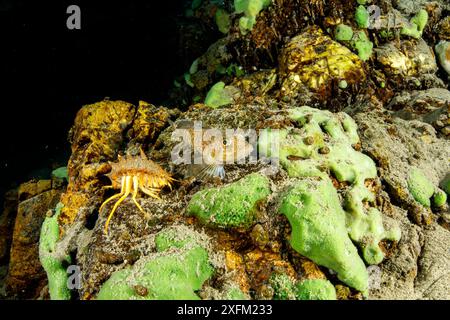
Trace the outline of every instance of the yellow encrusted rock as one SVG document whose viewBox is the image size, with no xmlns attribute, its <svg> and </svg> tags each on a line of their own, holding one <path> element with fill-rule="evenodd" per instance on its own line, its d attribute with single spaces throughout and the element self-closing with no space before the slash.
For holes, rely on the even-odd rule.
<svg viewBox="0 0 450 320">
<path fill-rule="evenodd" d="M 330 92 L 331 88 L 330 84 L 334 81 L 338 83 L 345 81 L 347 85 L 355 84 L 364 81 L 366 77 L 363 67 L 363 63 L 356 54 L 352 52 L 346 47 L 332 40 L 329 36 L 325 35 L 321 29 L 317 27 L 310 27 L 303 33 L 293 38 L 283 50 L 280 56 L 280 61 L 279 71 L 282 83 L 282 96 L 295 96 L 302 86 L 312 91 L 325 93 Z"/>
</svg>

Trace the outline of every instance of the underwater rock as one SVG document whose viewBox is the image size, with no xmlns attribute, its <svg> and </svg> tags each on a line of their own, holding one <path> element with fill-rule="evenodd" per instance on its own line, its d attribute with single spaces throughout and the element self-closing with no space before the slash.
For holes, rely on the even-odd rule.
<svg viewBox="0 0 450 320">
<path fill-rule="evenodd" d="M 17 190 L 10 190 L 5 194 L 3 202 L 3 210 L 0 216 L 0 265 L 7 264 L 9 260 L 10 249 L 13 235 L 14 222 L 17 214 L 18 198 Z"/>
<path fill-rule="evenodd" d="M 244 35 L 241 35 L 240 30 L 231 31 L 230 50 L 234 52 L 239 64 L 243 66 L 246 70 L 265 69 L 269 69 L 275 66 L 279 49 L 284 45 L 286 40 L 299 34 L 308 25 L 318 25 L 325 29 L 336 25 L 343 22 L 343 17 L 350 16 L 353 21 L 354 3 L 342 0 L 333 0 L 332 4 L 328 5 L 320 1 L 299 2 L 296 0 L 273 0 L 271 5 L 259 13 L 251 31 Z"/>
<path fill-rule="evenodd" d="M 170 109 L 163 107 L 157 107 L 154 105 L 143 101 L 139 101 L 139 105 L 136 109 L 136 113 L 133 119 L 131 128 L 127 132 L 127 137 L 129 140 L 128 145 L 128 149 L 137 149 L 140 147 L 144 149 L 148 146 L 154 144 L 159 135 L 168 125 L 170 121 L 178 116 L 179 112 L 177 109 Z"/>
<path fill-rule="evenodd" d="M 133 105 L 122 101 L 115 102 L 106 100 L 95 104 L 84 106 L 77 114 L 74 125 L 69 134 L 72 147 L 72 154 L 68 163 L 69 181 L 68 189 L 62 199 L 63 207 L 59 220 L 62 225 L 73 223 L 77 216 L 80 208 L 89 206 L 89 203 L 96 200 L 90 199 L 93 192 L 97 191 L 102 185 L 100 181 L 101 176 L 107 173 L 109 168 L 106 161 L 112 160 L 116 157 L 119 146 L 123 143 L 124 132 L 131 124 L 136 111 Z"/>
<path fill-rule="evenodd" d="M 38 250 L 41 226 L 49 209 L 54 208 L 59 201 L 62 191 L 61 189 L 51 189 L 52 185 L 50 180 L 50 184 L 40 182 L 29 183 L 22 187 L 22 196 L 29 199 L 20 202 L 18 206 L 17 217 L 15 221 L 13 237 L 11 247 L 10 259 L 8 273 L 6 280 L 6 288 L 8 293 L 13 296 L 16 295 L 21 298 L 37 298 L 46 283 L 45 273 L 39 260 L 39 250 Z M 51 190 L 45 190 L 48 188 L 39 188 L 43 185 L 49 186 Z M 33 193 L 41 190 L 42 193 L 38 194 Z"/>
<path fill-rule="evenodd" d="M 329 36 L 325 35 L 321 29 L 317 27 L 311 27 L 301 34 L 293 38 L 283 49 L 279 58 L 279 73 L 281 85 L 280 97 L 286 97 L 295 98 L 305 92 L 312 91 L 312 98 L 324 103 L 331 95 L 339 93 L 332 91 L 333 83 L 337 83 L 344 80 L 349 86 L 361 83 L 366 79 L 364 68 L 361 59 L 344 46 L 332 40 Z"/>
<path fill-rule="evenodd" d="M 170 111 L 163 107 L 157 107 L 142 101 L 137 108 L 128 102 L 103 100 L 104 101 L 83 107 L 77 114 L 74 125 L 70 132 L 70 140 L 72 144 L 72 154 L 68 164 L 69 178 L 69 184 L 66 192 L 62 197 L 63 208 L 59 219 L 61 225 L 69 225 L 73 223 L 79 214 L 81 209 L 85 207 L 86 211 L 79 219 L 86 219 L 100 202 L 100 198 L 103 192 L 102 188 L 106 183 L 105 176 L 111 168 L 108 162 L 116 159 L 120 148 L 124 143 L 128 142 L 128 152 L 138 153 L 140 147 L 145 149 L 149 145 L 154 143 L 159 134 L 168 124 L 171 117 L 177 115 L 177 110 Z"/>
<path fill-rule="evenodd" d="M 235 88 L 239 90 L 239 94 L 235 98 L 236 103 L 241 104 L 246 104 L 250 103 L 254 101 L 255 97 L 262 97 L 267 96 L 269 92 L 273 90 L 277 83 L 278 76 L 276 69 L 271 69 L 269 70 L 264 70 L 258 71 L 242 77 L 235 78 L 231 84 Z"/>
<path fill-rule="evenodd" d="M 440 88 L 433 88 L 428 90 L 418 91 L 403 91 L 393 98 L 386 108 L 390 110 L 395 111 L 394 116 L 407 120 L 418 120 L 430 124 L 441 134 L 448 137 L 450 134 L 450 91 Z"/>
<path fill-rule="evenodd" d="M 438 35 L 441 40 L 450 40 L 450 16 L 447 16 L 438 23 L 435 27 L 436 31 Z"/>
<path fill-rule="evenodd" d="M 97 300 L 134 300 L 138 299 L 157 300 L 200 300 L 199 296 L 195 292 L 199 290 L 207 279 L 211 277 L 213 269 L 209 261 L 209 256 L 201 235 L 189 229 L 182 228 L 168 234 L 163 231 L 156 236 L 156 242 L 164 242 L 164 246 L 157 246 L 158 252 L 137 261 L 133 266 L 115 272 L 102 286 L 97 296 Z"/>
<path fill-rule="evenodd" d="M 450 42 L 446 41 L 440 41 L 435 47 L 436 53 L 438 57 L 440 64 L 445 71 L 446 71 L 449 76 L 450 74 Z"/>
<path fill-rule="evenodd" d="M 404 85 L 410 82 L 416 83 L 425 88 L 442 87 L 443 85 L 442 81 L 437 78 L 435 74 L 438 69 L 432 49 L 426 43 L 422 38 L 418 40 L 401 40 L 399 45 L 395 42 L 389 42 L 375 48 L 376 60 L 382 67 L 385 74 L 393 79 L 400 84 Z"/>
<path fill-rule="evenodd" d="M 445 139 L 437 139 L 435 129 L 428 124 L 414 120 L 408 121 L 393 117 L 388 113 L 383 113 L 376 111 L 372 111 L 368 114 L 358 114 L 354 117 L 360 127 L 362 144 L 364 149 L 378 164 L 380 175 L 386 184 L 389 193 L 409 214 L 412 220 L 419 225 L 432 223 L 432 211 L 418 203 L 411 194 L 408 188 L 407 181 L 413 167 L 420 169 L 431 183 L 437 188 L 444 179 L 450 170 L 448 159 L 450 158 L 450 142 Z"/>
<path fill-rule="evenodd" d="M 226 186 L 215 189 L 209 189 L 198 192 L 192 198 L 186 210 L 187 214 L 196 216 L 202 223 L 212 226 L 224 228 L 245 228 L 251 226 L 254 222 L 256 218 L 258 207 L 270 194 L 270 186 L 268 178 L 259 174 L 251 174 L 236 182 Z"/>
<path fill-rule="evenodd" d="M 450 240 L 449 231 L 437 225 L 433 225 L 431 228 L 424 230 L 424 244 L 422 248 L 421 255 L 418 261 L 418 265 L 419 271 L 415 283 L 415 290 L 422 298 L 427 299 L 446 300 L 450 299 L 450 293 L 448 289 L 450 285 L 450 253 L 448 249 L 448 244 Z"/>
<path fill-rule="evenodd" d="M 405 211 L 396 207 L 395 219 L 401 223 L 403 237 L 393 255 L 387 260 L 380 265 L 380 278 L 372 284 L 370 292 L 371 299 L 392 300 L 441 299 L 449 299 L 448 287 L 450 284 L 450 278 L 448 277 L 449 263 L 450 259 L 448 250 L 449 232 L 438 225 L 433 224 L 424 230 L 408 221 Z"/>
</svg>

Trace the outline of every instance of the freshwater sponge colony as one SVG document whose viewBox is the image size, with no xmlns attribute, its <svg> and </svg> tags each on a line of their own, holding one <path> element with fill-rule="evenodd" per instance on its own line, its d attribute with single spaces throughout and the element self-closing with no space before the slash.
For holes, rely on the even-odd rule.
<svg viewBox="0 0 450 320">
<path fill-rule="evenodd" d="M 266 131 L 261 137 L 259 144 L 260 151 L 268 157 L 274 157 L 271 150 L 279 150 L 279 160 L 281 164 L 291 177 L 317 177 L 327 180 L 329 173 L 340 182 L 349 184 L 344 194 L 344 201 L 345 217 L 343 221 L 351 239 L 361 247 L 365 261 L 369 264 L 379 264 L 383 259 L 384 255 L 378 243 L 384 239 L 399 241 L 400 237 L 400 230 L 396 227 L 386 231 L 383 226 L 381 214 L 376 208 L 366 206 L 375 202 L 375 195 L 365 184 L 370 181 L 377 178 L 377 170 L 373 160 L 354 148 L 359 142 L 357 127 L 353 119 L 344 113 L 334 114 L 304 106 L 304 107 L 289 110 L 289 118 L 296 122 L 296 127 L 275 132 L 279 137 L 273 137 L 271 131 Z M 271 141 L 279 141 L 279 146 L 273 146 Z M 336 202 L 329 207 L 336 210 Z"/>
<path fill-rule="evenodd" d="M 70 256 L 63 257 L 59 257 L 57 253 L 56 246 L 59 239 L 59 230 L 58 219 L 63 205 L 60 202 L 57 206 L 56 211 L 54 215 L 46 218 L 42 225 L 39 246 L 39 258 L 42 265 L 47 274 L 49 290 L 50 296 L 52 300 L 69 300 L 71 296 L 70 290 L 68 288 L 68 277 L 64 263 L 70 262 Z"/>
<path fill-rule="evenodd" d="M 200 300 L 199 296 L 195 292 L 201 288 L 204 282 L 210 278 L 214 268 L 210 265 L 208 251 L 202 246 L 201 235 L 187 228 L 179 227 L 175 229 L 164 230 L 156 236 L 157 253 L 136 262 L 133 266 L 115 272 L 102 286 L 97 296 L 97 300 Z"/>
<path fill-rule="evenodd" d="M 256 18 L 260 11 L 264 9 L 271 4 L 272 0 L 234 0 L 235 13 L 239 14 L 244 13 L 244 16 L 240 18 L 239 23 L 240 30 L 242 34 L 246 34 L 247 32 L 251 31 L 253 27 L 256 22 Z"/>
<path fill-rule="evenodd" d="M 266 199 L 270 193 L 270 183 L 268 178 L 259 174 L 252 174 L 247 176 L 239 181 L 223 187 L 219 188 L 203 190 L 194 195 L 187 208 L 187 213 L 196 216 L 202 223 L 218 227 L 230 228 L 243 228 L 251 226 L 254 221 L 258 208 L 258 204 Z"/>
<path fill-rule="evenodd" d="M 318 264 L 329 268 L 337 272 L 338 278 L 348 285 L 366 293 L 368 284 L 368 277 L 364 263 L 361 259 L 347 232 L 345 212 L 341 209 L 338 195 L 330 180 L 326 177 L 324 181 L 302 180 L 291 186 L 282 199 L 280 210 L 289 220 L 292 228 L 291 243 L 292 248 L 299 253 L 309 258 Z"/>
</svg>

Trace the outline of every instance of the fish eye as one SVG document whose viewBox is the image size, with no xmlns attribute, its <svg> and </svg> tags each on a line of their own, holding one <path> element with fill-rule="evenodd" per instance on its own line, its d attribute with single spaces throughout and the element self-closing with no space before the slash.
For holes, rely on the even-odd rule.
<svg viewBox="0 0 450 320">
<path fill-rule="evenodd" d="M 229 144 L 227 140 L 225 138 L 223 141 L 223 145 L 226 146 Z"/>
</svg>

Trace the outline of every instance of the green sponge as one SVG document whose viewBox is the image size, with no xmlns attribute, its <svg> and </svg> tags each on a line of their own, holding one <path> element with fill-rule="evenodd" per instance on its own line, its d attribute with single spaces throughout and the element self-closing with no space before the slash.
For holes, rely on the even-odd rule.
<svg viewBox="0 0 450 320">
<path fill-rule="evenodd" d="M 352 42 L 353 47 L 356 49 L 361 60 L 366 61 L 372 56 L 373 50 L 373 44 L 367 36 L 365 32 L 361 31 L 356 34 L 356 35 Z"/>
<path fill-rule="evenodd" d="M 51 217 L 47 217 L 44 221 L 41 229 L 39 245 L 39 257 L 42 265 L 47 274 L 49 290 L 50 296 L 52 300 L 70 300 L 71 296 L 70 291 L 67 285 L 68 277 L 66 270 L 63 265 L 64 261 L 70 262 L 70 257 L 66 257 L 63 259 L 57 258 L 55 250 L 56 244 L 59 239 L 59 232 L 58 217 L 63 207 L 62 203 L 59 203 L 56 208 L 56 213 Z"/>
<path fill-rule="evenodd" d="M 369 26 L 369 21 L 370 15 L 364 5 L 359 5 L 356 10 L 355 15 L 355 20 L 358 26 L 361 28 L 367 29 Z"/>
<path fill-rule="evenodd" d="M 343 24 L 339 24 L 336 28 L 335 33 L 335 39 L 338 41 L 350 41 L 353 37 L 353 31 L 351 27 L 347 25 Z"/>
<path fill-rule="evenodd" d="M 431 207 L 431 202 L 430 200 L 433 195 L 435 191 L 434 185 L 429 181 L 421 170 L 417 168 L 413 168 L 409 176 L 407 181 L 409 190 L 414 199 L 421 204 L 426 207 Z"/>
<path fill-rule="evenodd" d="M 294 250 L 319 264 L 335 271 L 341 281 L 364 293 L 368 290 L 368 276 L 364 262 L 359 257 L 358 252 L 348 235 L 346 224 L 346 215 L 341 207 L 338 195 L 330 179 L 327 177 L 319 180 L 307 179 L 299 181 L 293 184 L 282 198 L 279 211 L 287 217 L 292 228 L 291 245 Z"/>
<path fill-rule="evenodd" d="M 156 257 L 145 263 L 137 263 L 133 266 L 116 272 L 103 284 L 97 297 L 98 300 L 198 300 L 201 298 L 194 292 L 200 289 L 205 281 L 210 278 L 213 272 L 212 268 L 208 262 L 208 255 L 205 249 L 199 247 L 189 250 Z"/>
<path fill-rule="evenodd" d="M 68 175 L 68 171 L 67 167 L 61 167 L 52 171 L 52 176 L 57 178 L 60 179 L 65 179 L 67 182 L 69 179 Z"/>
<path fill-rule="evenodd" d="M 97 297 L 98 300 L 200 300 L 196 292 L 200 290 L 204 282 L 212 276 L 214 270 L 210 264 L 208 254 L 201 241 L 202 236 L 190 228 L 178 226 L 166 229 L 156 235 L 155 241 L 158 253 L 141 259 L 135 265 L 113 273 L 109 279 L 103 284 Z"/>
<path fill-rule="evenodd" d="M 218 27 L 219 31 L 225 34 L 229 32 L 231 25 L 231 21 L 229 13 L 225 10 L 221 8 L 218 8 L 215 15 L 215 20 Z"/>
<path fill-rule="evenodd" d="M 266 176 L 255 173 L 247 176 L 236 182 L 220 188 L 214 188 L 201 191 L 195 194 L 192 198 L 187 208 L 187 214 L 194 215 L 203 223 L 213 226 L 225 228 L 245 228 L 251 226 L 254 221 L 258 203 L 266 199 L 270 193 L 270 187 L 269 180 Z"/>
<path fill-rule="evenodd" d="M 269 283 L 274 291 L 273 300 L 296 300 L 295 280 L 283 273 L 279 274 L 275 273 L 270 276 Z"/>
<path fill-rule="evenodd" d="M 259 140 L 259 150 L 261 155 L 269 157 L 278 157 L 281 164 L 291 177 L 317 177 L 328 178 L 330 173 L 339 181 L 348 183 L 349 187 L 343 195 L 346 215 L 346 223 L 351 239 L 361 247 L 365 259 L 368 264 L 377 264 L 381 262 L 384 256 L 381 249 L 378 245 L 381 240 L 386 239 L 398 241 L 400 237 L 400 229 L 396 226 L 390 230 L 386 231 L 383 226 L 381 214 L 377 209 L 373 208 L 368 209 L 366 205 L 375 203 L 375 195 L 365 186 L 366 180 L 377 178 L 377 167 L 371 158 L 355 149 L 354 145 L 360 143 L 356 124 L 352 118 L 345 113 L 333 114 L 331 112 L 305 107 L 288 110 L 288 118 L 296 123 L 295 127 L 274 132 L 269 130 L 261 132 Z M 279 148 L 273 146 L 273 141 L 279 141 Z M 271 153 L 278 149 L 278 156 Z"/>
<path fill-rule="evenodd" d="M 206 97 L 205 101 L 205 105 L 215 109 L 224 106 L 231 104 L 233 100 L 229 93 L 225 90 L 225 83 L 223 82 L 218 82 L 211 88 Z"/>
<path fill-rule="evenodd" d="M 173 227 L 167 228 L 157 234 L 155 238 L 155 242 L 156 248 L 158 252 L 163 252 L 172 248 L 176 248 L 181 249 L 188 245 L 193 246 L 191 245 L 201 246 L 201 242 L 197 234 L 190 229 L 186 227 L 180 226 Z"/>
<path fill-rule="evenodd" d="M 253 27 L 256 22 L 256 17 L 260 12 L 271 4 L 272 0 L 234 0 L 235 13 L 239 14 L 244 12 L 245 16 L 241 17 L 239 21 L 239 25 L 241 33 L 245 35 L 247 33 L 252 30 Z"/>
<path fill-rule="evenodd" d="M 447 201 L 447 194 L 443 190 L 437 189 L 433 196 L 433 203 L 435 207 L 441 207 L 445 205 Z"/>
<path fill-rule="evenodd" d="M 311 280 L 306 280 L 297 284 L 297 296 L 299 300 L 335 300 L 337 299 L 336 295 L 336 291 L 334 287 L 328 280 L 322 279 L 309 279 Z"/>
<path fill-rule="evenodd" d="M 414 37 L 412 38 L 419 39 L 422 35 L 424 30 L 428 22 L 429 16 L 427 11 L 423 9 L 421 9 L 410 21 L 410 25 L 406 26 L 401 29 L 401 34 L 407 36 Z"/>
</svg>

